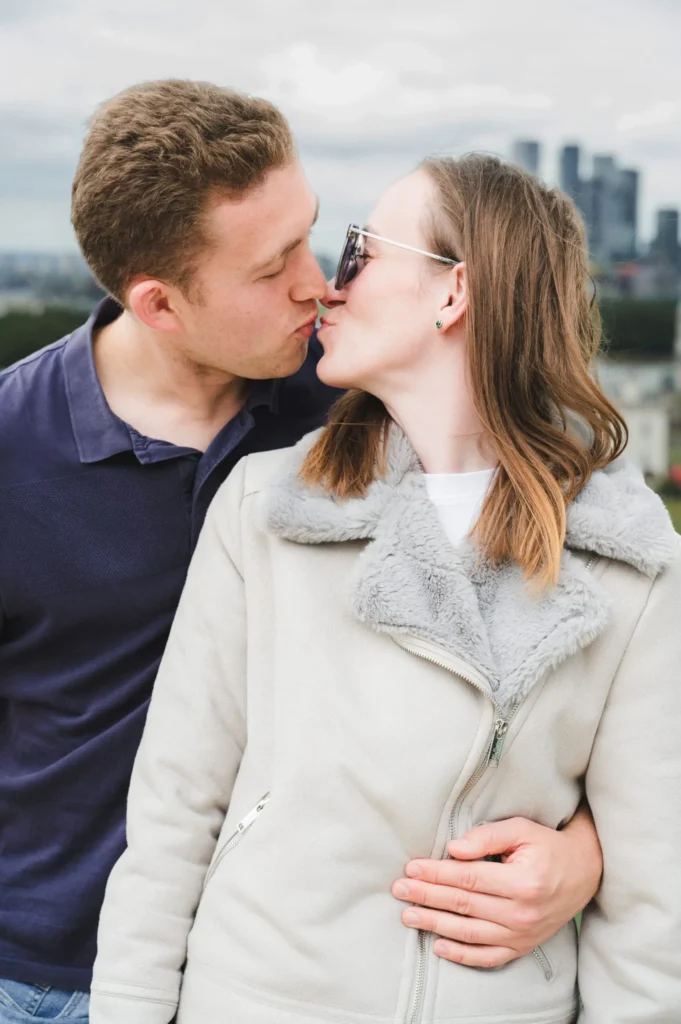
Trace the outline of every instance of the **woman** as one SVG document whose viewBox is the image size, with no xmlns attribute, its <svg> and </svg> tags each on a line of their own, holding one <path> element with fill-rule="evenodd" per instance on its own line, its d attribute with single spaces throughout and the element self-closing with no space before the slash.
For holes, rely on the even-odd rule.
<svg viewBox="0 0 681 1024">
<path fill-rule="evenodd" d="M 430 160 L 383 195 L 366 229 L 351 228 L 321 332 L 321 379 L 352 391 L 338 403 L 328 427 L 291 450 L 249 457 L 230 478 L 209 512 L 159 677 L 131 789 L 128 850 L 111 877 L 102 917 L 91 1021 L 148 1024 L 224 1022 L 243 1024 L 474 1022 L 478 1024 L 563 1024 L 578 1019 L 585 1024 L 655 1024 L 681 1020 L 681 756 L 679 752 L 681 636 L 676 624 L 681 584 L 679 541 L 659 500 L 619 456 L 626 427 L 588 373 L 599 342 L 582 227 L 568 199 L 494 159 L 475 156 L 458 161 Z M 405 931 L 386 887 L 411 856 L 443 857 L 450 839 L 479 822 L 520 815 L 557 828 L 587 794 L 604 852 L 605 877 L 597 903 L 584 919 L 578 968 L 575 928 L 569 925 L 534 954 L 487 973 L 438 959 L 426 934 Z"/>
</svg>

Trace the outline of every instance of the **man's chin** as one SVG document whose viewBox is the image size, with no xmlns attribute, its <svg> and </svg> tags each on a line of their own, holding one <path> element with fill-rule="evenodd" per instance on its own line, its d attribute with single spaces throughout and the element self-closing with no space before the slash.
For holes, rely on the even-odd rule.
<svg viewBox="0 0 681 1024">
<path fill-rule="evenodd" d="M 286 352 L 282 354 L 276 366 L 273 366 L 271 373 L 268 375 L 274 378 L 283 378 L 291 376 L 297 372 L 303 365 L 306 359 L 308 352 L 308 340 L 297 338 L 297 346 L 291 346 Z"/>
</svg>

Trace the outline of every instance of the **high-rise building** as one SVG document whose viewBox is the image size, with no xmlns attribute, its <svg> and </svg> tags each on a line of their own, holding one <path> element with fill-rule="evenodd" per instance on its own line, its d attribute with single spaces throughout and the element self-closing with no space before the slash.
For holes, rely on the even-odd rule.
<svg viewBox="0 0 681 1024">
<path fill-rule="evenodd" d="M 675 209 L 662 209 L 657 212 L 657 233 L 652 245 L 653 253 L 670 267 L 677 268 L 681 266 L 681 252 L 679 238 L 679 211 Z"/>
<path fill-rule="evenodd" d="M 622 221 L 622 238 L 621 257 L 625 260 L 633 259 L 637 256 L 639 172 L 632 169 L 623 169 L 620 173 L 620 199 L 621 205 L 620 210 Z"/>
<path fill-rule="evenodd" d="M 515 140 L 512 146 L 512 162 L 521 167 L 530 174 L 536 176 L 539 174 L 540 162 L 540 146 L 539 142 L 532 140 Z"/>
<path fill-rule="evenodd" d="M 609 264 L 612 260 L 618 221 L 618 177 L 614 157 L 610 155 L 595 155 L 593 161 L 594 201 L 591 209 L 595 230 L 590 238 L 592 254 L 598 263 Z"/>
<path fill-rule="evenodd" d="M 592 255 L 601 252 L 602 238 L 602 202 L 603 182 L 601 178 L 592 177 L 584 179 L 581 183 L 579 199 L 579 206 L 584 219 L 589 246 Z"/>
<path fill-rule="evenodd" d="M 637 230 L 639 174 L 633 170 L 618 168 L 614 156 L 606 154 L 594 156 L 592 177 L 583 183 L 582 202 L 592 256 L 596 262 L 606 265 L 633 259 L 637 252 Z"/>
<path fill-rule="evenodd" d="M 610 154 L 594 155 L 591 174 L 586 173 L 582 164 L 582 154 L 578 144 L 567 144 L 559 152 L 559 182 L 561 188 L 574 202 L 584 219 L 591 257 L 596 262 L 606 267 L 636 259 L 638 252 L 638 218 L 639 172 L 633 169 L 619 167 L 614 156 Z M 526 166 L 531 165 L 534 143 L 517 141 L 512 148 L 515 162 Z M 677 227 L 665 226 L 660 228 L 659 237 L 670 238 L 678 228 L 678 213 Z M 680 251 L 677 243 L 659 242 L 662 249 L 668 253 Z M 681 254 L 678 258 L 681 267 Z"/>
<path fill-rule="evenodd" d="M 565 145 L 561 151 L 560 156 L 560 187 L 573 201 L 579 204 L 582 192 L 580 174 L 580 151 L 578 145 Z"/>
<path fill-rule="evenodd" d="M 598 177 L 604 180 L 611 179 L 616 172 L 616 165 L 614 156 L 610 154 L 602 154 L 593 156 L 593 173 L 594 177 Z"/>
</svg>

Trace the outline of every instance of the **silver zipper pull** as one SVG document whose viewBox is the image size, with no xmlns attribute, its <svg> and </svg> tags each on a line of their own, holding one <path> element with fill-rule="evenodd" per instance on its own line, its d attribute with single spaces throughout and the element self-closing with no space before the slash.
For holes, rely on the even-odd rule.
<svg viewBox="0 0 681 1024">
<path fill-rule="evenodd" d="M 242 833 L 250 827 L 266 805 L 269 799 L 269 793 L 262 797 L 258 804 L 236 825 L 236 833 Z"/>
<path fill-rule="evenodd" d="M 497 766 L 499 762 L 502 752 L 506 733 L 508 729 L 508 722 L 500 718 L 495 721 L 495 733 L 490 754 L 490 764 Z"/>
</svg>

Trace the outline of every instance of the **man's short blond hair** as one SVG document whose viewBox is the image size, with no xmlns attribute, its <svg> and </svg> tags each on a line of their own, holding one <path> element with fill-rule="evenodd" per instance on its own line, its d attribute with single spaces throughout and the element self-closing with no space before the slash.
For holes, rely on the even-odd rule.
<svg viewBox="0 0 681 1024">
<path fill-rule="evenodd" d="M 81 250 L 96 278 L 108 292 L 122 302 L 129 284 L 141 275 L 155 276 L 187 291 L 191 286 L 198 258 L 208 244 L 204 215 L 211 202 L 220 197 L 240 197 L 261 185 L 269 172 L 286 166 L 296 157 L 290 126 L 280 111 L 269 102 L 208 83 L 180 80 L 167 80 L 136 84 L 103 104 L 90 122 L 72 191 L 72 221 Z"/>
</svg>

